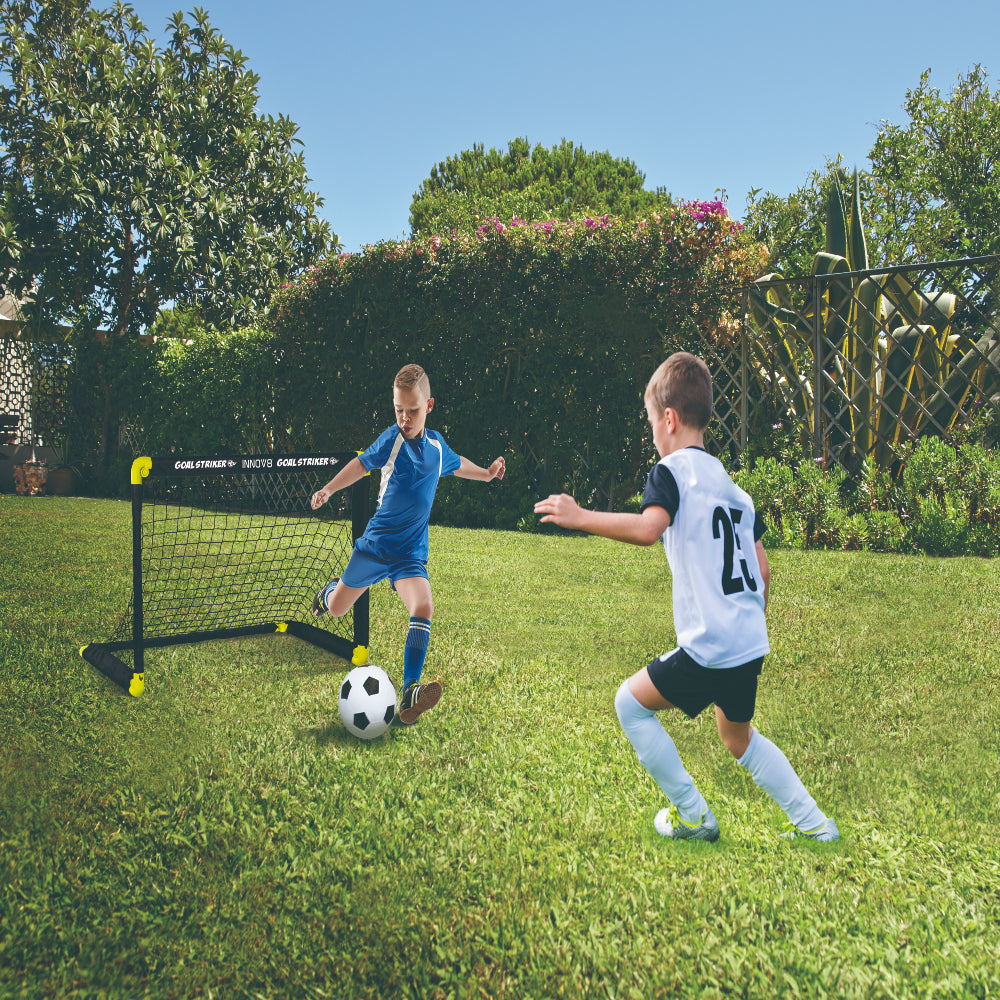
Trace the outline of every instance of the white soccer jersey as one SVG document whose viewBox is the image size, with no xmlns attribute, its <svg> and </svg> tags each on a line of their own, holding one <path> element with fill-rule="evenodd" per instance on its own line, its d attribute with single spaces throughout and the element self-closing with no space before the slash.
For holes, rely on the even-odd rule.
<svg viewBox="0 0 1000 1000">
<path fill-rule="evenodd" d="M 764 612 L 764 584 L 755 549 L 755 512 L 752 499 L 734 483 L 719 461 L 700 448 L 685 448 L 666 456 L 651 470 L 641 507 L 657 504 L 671 512 L 671 524 L 663 534 L 663 543 L 672 575 L 673 609 L 678 646 L 704 667 L 731 668 L 765 655 L 769 648 Z"/>
</svg>

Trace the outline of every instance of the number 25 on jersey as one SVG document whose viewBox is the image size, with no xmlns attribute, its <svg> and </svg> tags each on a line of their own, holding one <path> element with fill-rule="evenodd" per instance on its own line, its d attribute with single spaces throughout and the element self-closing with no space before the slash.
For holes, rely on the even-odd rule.
<svg viewBox="0 0 1000 1000">
<path fill-rule="evenodd" d="M 737 528 L 741 522 L 743 511 L 738 508 L 726 508 L 719 506 L 714 509 L 712 522 L 714 538 L 723 542 L 723 567 L 721 581 L 723 593 L 727 596 L 743 592 L 745 587 L 755 593 L 758 585 L 749 568 L 746 559 L 742 557 L 742 549 Z M 734 575 L 735 560 L 738 554 L 742 578 Z"/>
</svg>

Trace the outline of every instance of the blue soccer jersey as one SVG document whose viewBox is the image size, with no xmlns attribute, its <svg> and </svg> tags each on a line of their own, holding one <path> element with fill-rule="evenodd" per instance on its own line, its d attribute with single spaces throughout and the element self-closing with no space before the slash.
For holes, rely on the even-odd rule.
<svg viewBox="0 0 1000 1000">
<path fill-rule="evenodd" d="M 368 471 L 381 470 L 382 478 L 377 508 L 363 535 L 355 544 L 358 550 L 384 562 L 391 562 L 403 556 L 426 561 L 428 556 L 428 523 L 438 481 L 443 476 L 452 474 L 460 467 L 461 459 L 447 444 L 439 433 L 426 428 L 418 439 L 403 441 L 398 427 L 394 424 L 385 430 L 375 442 L 358 457 Z"/>
</svg>

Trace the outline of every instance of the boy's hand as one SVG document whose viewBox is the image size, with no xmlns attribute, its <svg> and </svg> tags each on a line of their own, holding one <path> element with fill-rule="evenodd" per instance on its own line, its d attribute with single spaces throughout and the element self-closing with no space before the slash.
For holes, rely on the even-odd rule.
<svg viewBox="0 0 1000 1000">
<path fill-rule="evenodd" d="M 324 488 L 314 493 L 311 499 L 311 506 L 313 510 L 316 510 L 326 502 L 331 494 Z"/>
<path fill-rule="evenodd" d="M 499 457 L 489 466 L 490 480 L 495 479 L 502 480 L 505 472 L 505 462 L 503 457 Z"/>
<path fill-rule="evenodd" d="M 581 509 L 573 498 L 566 494 L 553 494 L 546 499 L 536 503 L 534 509 L 535 513 L 545 515 L 541 519 L 542 523 L 549 522 L 568 528 L 575 528 Z"/>
</svg>

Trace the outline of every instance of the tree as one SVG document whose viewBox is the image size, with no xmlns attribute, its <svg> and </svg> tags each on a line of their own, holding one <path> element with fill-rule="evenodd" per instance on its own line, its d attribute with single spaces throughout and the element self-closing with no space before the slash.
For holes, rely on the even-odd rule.
<svg viewBox="0 0 1000 1000">
<path fill-rule="evenodd" d="M 1000 253 L 1000 112 L 1000 90 L 991 94 L 985 70 L 978 66 L 966 77 L 960 77 L 949 99 L 929 84 L 929 71 L 922 74 L 918 88 L 908 91 L 904 107 L 911 120 L 901 127 L 884 120 L 869 155 L 871 170 L 858 172 L 872 266 L 959 258 Z M 827 195 L 834 180 L 845 188 L 847 176 L 840 157 L 828 162 L 825 173 L 814 171 L 803 186 L 786 197 L 755 189 L 749 193 L 744 222 L 749 233 L 769 246 L 769 269 L 790 276 L 806 275 L 816 246 L 823 241 Z"/>
<path fill-rule="evenodd" d="M 487 153 L 481 143 L 436 165 L 420 186 L 411 203 L 410 225 L 414 237 L 445 235 L 453 231 L 472 232 L 485 218 L 496 217 L 509 221 L 515 216 L 529 222 L 609 214 L 632 219 L 670 203 L 670 197 L 662 188 L 652 192 L 643 189 L 645 177 L 630 160 L 613 158 L 609 152 L 590 153 L 564 139 L 550 150 L 538 144 L 532 150 L 526 137 L 509 141 L 507 153 L 491 148 Z"/>
<path fill-rule="evenodd" d="M 928 260 L 1000 253 L 1000 90 L 991 93 L 986 71 L 978 64 L 966 77 L 959 76 L 951 96 L 945 99 L 937 88 L 930 86 L 930 69 L 924 72 L 916 89 L 908 90 L 904 107 L 910 120 L 904 127 L 883 121 L 871 153 L 872 171 L 882 209 L 881 218 L 872 221 L 885 233 L 889 250 L 899 260 Z"/>
<path fill-rule="evenodd" d="M 808 275 L 817 247 L 825 242 L 827 193 L 833 187 L 835 179 L 843 188 L 847 176 L 839 158 L 835 161 L 828 161 L 826 172 L 812 171 L 805 184 L 786 197 L 754 188 L 749 194 L 743 222 L 747 234 L 765 246 L 768 254 L 766 271 L 780 273 L 787 277 Z"/>
<path fill-rule="evenodd" d="M 248 323 L 281 284 L 311 264 L 338 239 L 316 214 L 323 201 L 309 190 L 302 152 L 295 151 L 297 126 L 286 117 L 259 116 L 256 111 L 258 77 L 247 68 L 246 59 L 209 24 L 207 12 L 195 8 L 190 24 L 180 12 L 169 20 L 170 42 L 160 51 L 131 7 L 119 1 L 108 10 L 91 10 L 88 0 L 0 0 L 0 185 L 0 280 L 7 291 L 30 296 L 33 314 L 66 319 L 81 334 L 97 332 L 110 341 L 133 336 L 152 323 L 163 303 L 194 305 L 209 324 Z"/>
</svg>

